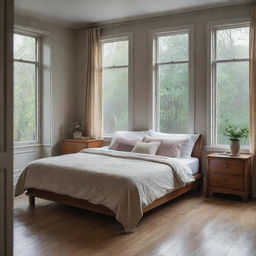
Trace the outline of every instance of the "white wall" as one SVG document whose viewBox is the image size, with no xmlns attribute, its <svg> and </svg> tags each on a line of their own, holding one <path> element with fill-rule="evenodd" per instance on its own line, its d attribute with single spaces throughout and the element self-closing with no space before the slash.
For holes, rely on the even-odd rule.
<svg viewBox="0 0 256 256">
<path fill-rule="evenodd" d="M 25 27 L 44 32 L 44 53 L 43 55 L 44 61 L 48 66 L 44 67 L 49 73 L 44 75 L 42 92 L 43 96 L 43 124 L 44 128 L 43 141 L 43 145 L 33 147 L 15 148 L 14 161 L 14 170 L 18 170 L 22 169 L 32 160 L 51 155 L 58 155 L 61 151 L 60 143 L 62 139 L 70 137 L 69 124 L 76 119 L 76 107 L 74 84 L 75 42 L 74 38 L 75 34 L 74 30 L 69 29 L 49 22 L 30 17 L 18 15 L 15 15 L 15 25 Z"/>
</svg>

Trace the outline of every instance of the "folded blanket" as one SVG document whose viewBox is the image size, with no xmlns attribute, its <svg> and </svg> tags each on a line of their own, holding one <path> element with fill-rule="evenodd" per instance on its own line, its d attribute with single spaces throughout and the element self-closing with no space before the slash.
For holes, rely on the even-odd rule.
<svg viewBox="0 0 256 256">
<path fill-rule="evenodd" d="M 18 181 L 15 194 L 16 196 L 23 193 L 26 189 L 33 188 L 70 196 L 70 197 L 87 200 L 91 203 L 103 205 L 111 210 L 116 214 L 116 218 L 123 226 L 126 231 L 132 231 L 136 226 L 143 215 L 143 209 L 157 199 L 168 193 L 188 184 L 194 180 L 191 170 L 174 159 L 166 157 L 110 150 L 109 149 L 87 149 L 83 150 L 79 153 L 41 159 L 31 162 L 23 172 Z"/>
</svg>

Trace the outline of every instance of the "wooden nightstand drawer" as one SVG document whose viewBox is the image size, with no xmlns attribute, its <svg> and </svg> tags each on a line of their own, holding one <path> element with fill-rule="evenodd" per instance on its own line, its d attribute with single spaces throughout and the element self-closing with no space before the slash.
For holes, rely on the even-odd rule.
<svg viewBox="0 0 256 256">
<path fill-rule="evenodd" d="M 68 140 L 64 140 L 62 144 L 62 153 L 64 154 L 77 153 L 86 148 L 93 148 L 102 147 L 103 145 L 103 140 L 89 139 L 66 139 Z"/>
<path fill-rule="evenodd" d="M 68 143 L 64 143 L 63 146 L 63 151 L 66 152 L 78 152 L 87 147 L 87 144 L 83 143 L 70 142 Z"/>
<path fill-rule="evenodd" d="M 243 191 L 244 189 L 244 179 L 241 177 L 230 176 L 222 175 L 210 175 L 209 178 L 209 186 L 215 188 L 229 189 L 234 190 L 238 190 Z"/>
<path fill-rule="evenodd" d="M 102 147 L 103 146 L 103 142 L 101 141 L 94 141 L 96 142 L 91 142 L 87 144 L 87 148 L 93 148 Z"/>
<path fill-rule="evenodd" d="M 243 176 L 244 164 L 244 162 L 242 161 L 231 159 L 218 159 L 212 158 L 214 159 L 210 159 L 209 164 L 209 169 L 210 173 L 221 174 L 232 175 L 239 176 Z"/>
</svg>

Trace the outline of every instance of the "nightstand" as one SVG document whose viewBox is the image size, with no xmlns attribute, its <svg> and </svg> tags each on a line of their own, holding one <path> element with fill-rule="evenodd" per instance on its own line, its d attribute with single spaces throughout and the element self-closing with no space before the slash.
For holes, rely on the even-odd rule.
<svg viewBox="0 0 256 256">
<path fill-rule="evenodd" d="M 62 153 L 65 154 L 76 153 L 80 151 L 85 148 L 93 148 L 102 147 L 103 145 L 103 140 L 87 139 L 67 139 L 62 141 Z"/>
<path fill-rule="evenodd" d="M 252 155 L 246 154 L 241 154 L 236 157 L 228 156 L 217 153 L 207 155 L 207 175 L 206 192 L 206 196 L 209 196 L 211 192 L 230 194 L 237 195 L 242 197 L 244 201 L 247 201 L 251 194 L 251 181 L 252 183 L 251 175 Z"/>
</svg>

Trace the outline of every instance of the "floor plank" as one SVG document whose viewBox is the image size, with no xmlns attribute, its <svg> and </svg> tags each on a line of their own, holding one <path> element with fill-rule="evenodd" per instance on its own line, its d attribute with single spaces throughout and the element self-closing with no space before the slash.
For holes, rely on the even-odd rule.
<svg viewBox="0 0 256 256">
<path fill-rule="evenodd" d="M 234 197 L 216 195 L 207 199 L 194 191 L 145 214 L 135 233 L 129 234 L 124 234 L 121 226 L 114 218 L 93 213 L 80 209 L 59 204 L 44 200 L 36 199 L 36 208 L 29 208 L 27 197 L 23 195 L 15 199 L 14 222 L 14 256 L 43 256 L 47 255 L 54 256 L 132 256 L 223 256 L 256 256 L 256 200 L 245 203 Z"/>
</svg>

